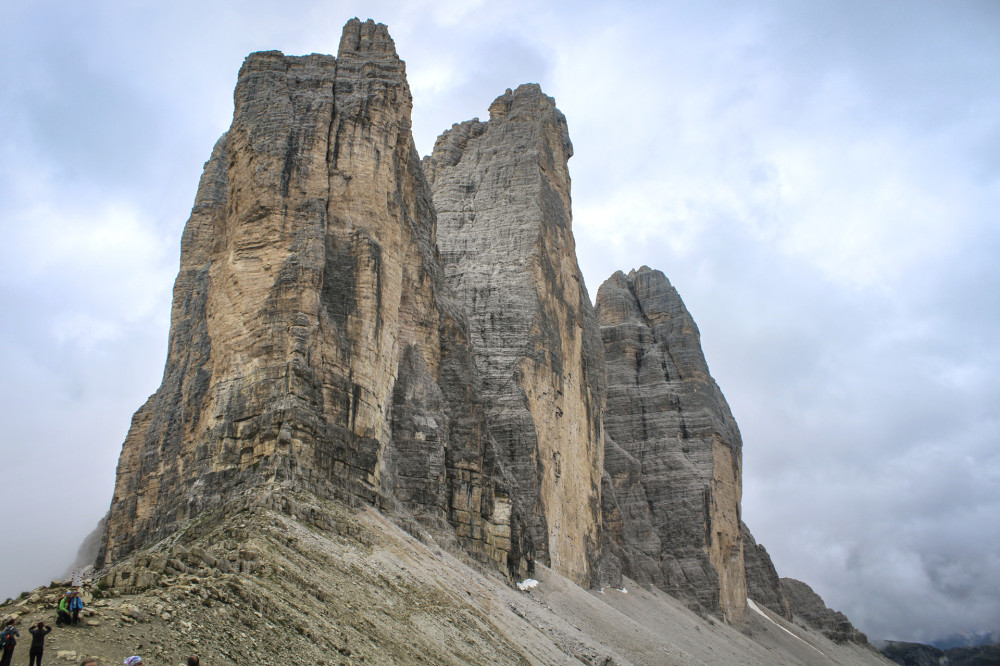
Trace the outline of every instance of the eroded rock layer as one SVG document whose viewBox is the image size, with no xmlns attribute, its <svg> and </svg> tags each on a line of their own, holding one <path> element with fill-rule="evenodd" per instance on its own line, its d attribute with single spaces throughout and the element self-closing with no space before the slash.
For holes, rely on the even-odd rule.
<svg viewBox="0 0 1000 666">
<path fill-rule="evenodd" d="M 177 523 L 221 502 L 225 492 L 262 473 L 384 507 L 402 506 L 432 528 L 441 527 L 475 556 L 507 568 L 520 566 L 515 510 L 510 505 L 508 484 L 491 448 L 465 319 L 446 293 L 436 248 L 434 207 L 410 133 L 411 100 L 403 64 L 384 25 L 354 20 L 345 25 L 338 56 L 287 57 L 277 51 L 251 54 L 239 73 L 232 126 L 217 144 L 206 167 L 182 242 L 181 268 L 175 286 L 168 359 L 161 387 L 136 414 L 123 448 L 100 560 L 117 560 L 144 543 L 170 532 Z M 515 518 L 515 546 L 511 547 L 511 517 Z"/>
<path fill-rule="evenodd" d="M 570 180 L 566 162 L 572 154 L 565 118 L 535 84 L 508 91 L 491 104 L 489 122 L 469 121 L 454 126 L 437 140 L 433 154 L 424 161 L 425 172 L 432 185 L 438 218 L 438 239 L 447 280 L 468 313 L 471 335 L 497 449 L 516 480 L 516 504 L 523 507 L 536 558 L 584 586 L 596 582 L 601 537 L 600 492 L 603 453 L 602 404 L 603 351 L 593 310 L 577 263 L 571 226 Z"/>
<path fill-rule="evenodd" d="M 598 291 L 596 310 L 605 347 L 607 375 L 607 403 L 604 416 L 607 441 L 605 466 L 609 479 L 604 511 L 626 575 L 651 583 L 707 612 L 719 612 L 731 621 L 745 612 L 746 586 L 740 516 L 741 486 L 741 438 L 727 403 L 709 373 L 700 344 L 699 330 L 676 292 L 662 273 L 645 267 L 626 275 L 618 271 Z"/>
</svg>

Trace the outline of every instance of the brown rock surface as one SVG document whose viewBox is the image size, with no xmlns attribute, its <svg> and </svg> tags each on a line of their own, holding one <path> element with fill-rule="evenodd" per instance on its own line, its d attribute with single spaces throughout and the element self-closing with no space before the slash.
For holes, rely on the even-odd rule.
<svg viewBox="0 0 1000 666">
<path fill-rule="evenodd" d="M 614 499 L 604 502 L 609 527 L 619 548 L 625 574 L 656 586 L 708 612 L 720 612 L 730 622 L 743 616 L 747 594 L 740 520 L 741 478 L 741 436 L 724 398 L 709 373 L 700 344 L 699 330 L 676 292 L 662 273 L 644 267 L 627 275 L 617 272 L 598 291 L 596 308 L 605 347 L 607 382 L 605 426 L 608 441 L 605 465 Z"/>
<path fill-rule="evenodd" d="M 467 121 L 442 134 L 423 166 L 432 184 L 438 219 L 438 241 L 448 283 L 468 313 L 471 337 L 497 449 L 516 481 L 515 504 L 523 508 L 530 540 L 539 561 L 585 586 L 596 582 L 601 537 L 600 494 L 604 446 L 602 420 L 602 349 L 593 310 L 577 262 L 571 228 L 569 158 L 573 153 L 564 116 L 536 84 L 526 84 L 497 98 L 490 107 L 490 122 Z"/>
<path fill-rule="evenodd" d="M 260 466 L 276 477 L 388 508 L 399 505 L 456 539 L 478 557 L 504 567 L 520 565 L 519 552 L 510 555 L 510 508 L 503 474 L 494 463 L 463 317 L 446 293 L 435 243 L 435 217 L 410 132 L 411 100 L 404 69 L 384 25 L 353 20 L 345 26 L 338 56 L 287 57 L 278 52 L 254 53 L 245 60 L 236 88 L 233 125 L 217 144 L 206 167 L 182 242 L 181 268 L 175 286 L 168 359 L 161 387 L 136 414 L 122 451 L 101 561 L 116 561 L 144 543 L 170 534 L 178 522 L 219 505 L 244 479 L 243 471 Z"/>
</svg>

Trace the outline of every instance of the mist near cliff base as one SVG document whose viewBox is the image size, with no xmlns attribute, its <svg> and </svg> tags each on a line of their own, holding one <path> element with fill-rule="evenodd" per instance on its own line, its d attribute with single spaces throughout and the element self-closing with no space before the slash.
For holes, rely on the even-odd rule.
<svg viewBox="0 0 1000 666">
<path fill-rule="evenodd" d="M 781 574 L 803 580 L 871 637 L 926 641 L 952 633 L 1000 629 L 1000 308 L 1000 226 L 1000 92 L 992 81 L 1000 67 L 1000 9 L 992 2 L 712 3 L 413 3 L 243 3 L 238 9 L 188 1 L 144 8 L 130 4 L 7 3 L 0 8 L 0 51 L 8 64 L 0 84 L 0 312 L 0 423 L 0 496 L 10 527 L 0 543 L 0 599 L 45 583 L 66 568 L 109 505 L 117 460 L 132 414 L 158 386 L 165 358 L 172 282 L 177 272 L 179 241 L 204 161 L 231 119 L 233 86 L 243 57 L 253 50 L 335 53 L 342 25 L 354 15 L 386 23 L 405 62 L 414 100 L 414 137 L 422 155 L 451 123 L 479 116 L 505 88 L 535 80 L 567 116 L 575 151 L 571 164 L 576 245 L 591 297 L 611 273 L 649 264 L 671 278 L 698 324 L 710 369 L 730 404 L 744 437 L 744 518 Z"/>
</svg>

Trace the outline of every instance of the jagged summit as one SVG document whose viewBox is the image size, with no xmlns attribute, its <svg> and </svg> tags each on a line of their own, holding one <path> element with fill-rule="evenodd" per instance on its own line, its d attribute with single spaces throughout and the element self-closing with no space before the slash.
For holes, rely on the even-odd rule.
<svg viewBox="0 0 1000 666">
<path fill-rule="evenodd" d="M 762 621 L 748 616 L 748 593 L 783 622 L 793 616 L 771 561 L 740 520 L 742 445 L 737 425 L 704 360 L 696 324 L 664 274 L 648 268 L 614 275 L 601 286 L 593 307 L 575 256 L 568 161 L 573 152 L 565 117 L 536 83 L 509 89 L 491 104 L 489 120 L 457 123 L 438 138 L 432 155 L 419 160 L 409 127 L 412 102 L 403 64 L 385 25 L 353 19 L 345 27 L 337 56 L 254 52 L 242 64 L 234 94 L 234 122 L 211 151 L 181 243 L 181 265 L 174 288 L 168 356 L 161 386 L 135 414 L 119 460 L 116 486 L 98 558 L 103 584 L 132 594 L 171 584 L 203 564 L 208 576 L 233 576 L 232 589 L 257 589 L 260 575 L 330 566 L 331 548 L 350 558 L 380 552 L 375 533 L 397 544 L 400 537 L 374 525 L 388 518 L 422 540 L 407 557 L 435 548 L 482 575 L 512 581 L 539 572 L 562 584 L 596 589 L 640 585 L 653 597 L 668 594 L 699 614 L 743 627 Z M 241 564 L 247 544 L 263 550 L 262 537 L 280 545 L 267 569 Z M 304 590 L 322 600 L 306 576 L 281 581 L 292 597 Z M 343 511 L 366 514 L 366 527 L 344 530 Z M 196 542 L 208 555 L 195 562 L 173 547 Z M 541 653 L 511 651 L 510 658 L 559 663 Z M 297 554 L 281 550 L 284 531 L 295 532 Z M 245 511 L 265 532 L 253 536 L 241 523 Z M 399 630 L 395 626 L 369 632 L 381 640 Z M 426 655 L 461 654 L 434 646 Z M 360 575 L 383 576 L 388 572 L 360 568 Z M 686 663 L 678 654 L 655 663 Z M 365 584 L 394 587 L 388 577 Z"/>
<path fill-rule="evenodd" d="M 226 496 L 268 478 L 278 478 L 331 495 L 411 512 L 435 528 L 446 526 L 471 555 L 505 568 L 531 568 L 518 551 L 511 554 L 507 479 L 495 463 L 479 404 L 478 381 L 459 308 L 450 303 L 437 254 L 434 211 L 410 132 L 411 100 L 404 69 L 383 26 L 351 20 L 345 28 L 339 56 L 288 57 L 274 51 L 251 54 L 242 66 L 234 95 L 234 119 L 206 166 L 196 203 L 182 240 L 181 268 L 175 288 L 168 361 L 161 388 L 137 414 L 123 448 L 101 561 L 115 561 L 148 541 L 166 536 L 180 521 L 228 501 Z"/>
<path fill-rule="evenodd" d="M 608 384 L 605 423 L 608 441 L 605 468 L 609 476 L 608 492 L 617 502 L 614 512 L 615 539 L 627 575 L 655 585 L 709 612 L 720 612 L 731 621 L 743 616 L 747 594 L 743 546 L 740 522 L 742 447 L 741 436 L 724 398 L 711 377 L 701 349 L 699 331 L 681 299 L 662 272 L 643 267 L 636 271 L 616 273 L 599 288 L 595 307 L 605 348 Z"/>
<path fill-rule="evenodd" d="M 528 534 L 538 559 L 583 585 L 600 584 L 601 521 L 599 500 L 603 458 L 603 353 L 597 325 L 577 262 L 571 229 L 570 182 L 567 162 L 572 153 L 565 117 L 535 83 L 508 90 L 491 104 L 489 122 L 467 121 L 446 132 L 436 143 L 434 154 L 423 162 L 431 182 L 438 219 L 438 241 L 447 282 L 467 313 L 477 367 L 482 377 L 491 430 L 502 460 L 516 480 L 515 498 L 526 516 Z"/>
</svg>

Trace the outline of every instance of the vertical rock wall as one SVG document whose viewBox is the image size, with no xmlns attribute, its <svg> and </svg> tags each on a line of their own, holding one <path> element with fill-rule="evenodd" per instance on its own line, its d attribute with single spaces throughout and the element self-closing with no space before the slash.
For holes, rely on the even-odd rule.
<svg viewBox="0 0 1000 666">
<path fill-rule="evenodd" d="M 568 159 L 573 154 L 564 117 L 536 85 L 525 85 L 494 100 L 489 122 L 469 121 L 451 127 L 421 165 L 410 134 L 411 99 L 402 63 L 384 25 L 354 20 L 345 25 L 338 56 L 287 57 L 278 52 L 254 53 L 244 61 L 234 95 L 234 120 L 208 160 L 182 241 L 166 367 L 161 388 L 136 412 L 119 461 L 116 486 L 98 561 L 116 560 L 233 495 L 274 479 L 411 515 L 440 538 L 512 574 L 527 574 L 535 558 L 585 586 L 612 583 L 622 573 L 687 600 L 693 607 L 734 620 L 742 615 L 748 585 L 754 598 L 787 615 L 787 603 L 765 550 L 757 546 L 740 521 L 741 445 L 739 431 L 702 355 L 697 327 L 663 273 L 645 268 L 608 279 L 592 308 L 576 259 L 571 223 Z"/>
<path fill-rule="evenodd" d="M 175 287 L 168 361 L 161 387 L 135 416 L 119 462 L 117 482 L 100 560 L 116 559 L 196 513 L 220 503 L 227 489 L 254 469 L 386 507 L 401 505 L 433 527 L 447 527 L 473 555 L 507 568 L 520 565 L 520 551 L 511 552 L 509 488 L 489 438 L 464 316 L 448 297 L 436 248 L 433 204 L 410 133 L 411 99 L 402 64 L 384 25 L 353 20 L 345 26 L 338 56 L 287 57 L 278 52 L 254 53 L 244 62 L 236 88 L 233 124 L 208 161 L 182 244 L 181 268 Z"/>
<path fill-rule="evenodd" d="M 529 83 L 494 100 L 487 123 L 472 120 L 455 126 L 438 139 L 432 156 L 424 159 L 424 170 L 432 184 L 439 225 L 438 239 L 447 279 L 468 314 L 471 336 L 498 451 L 516 480 L 515 506 L 522 507 L 528 524 L 527 538 L 539 559 L 581 584 L 590 585 L 597 570 L 601 536 L 600 491 L 604 447 L 602 423 L 602 349 L 597 326 L 577 261 L 571 228 L 569 158 L 573 154 L 564 117 L 538 87 Z"/>
<path fill-rule="evenodd" d="M 664 274 L 644 267 L 625 276 L 620 271 L 607 280 L 598 291 L 596 310 L 605 347 L 607 382 L 605 425 L 608 442 L 605 463 L 610 487 L 605 509 L 626 575 L 651 583 L 703 610 L 721 613 L 729 622 L 740 617 L 745 610 L 746 586 L 740 516 L 741 484 L 741 441 L 738 429 L 723 396 L 708 371 L 700 345 L 698 328 Z"/>
</svg>

